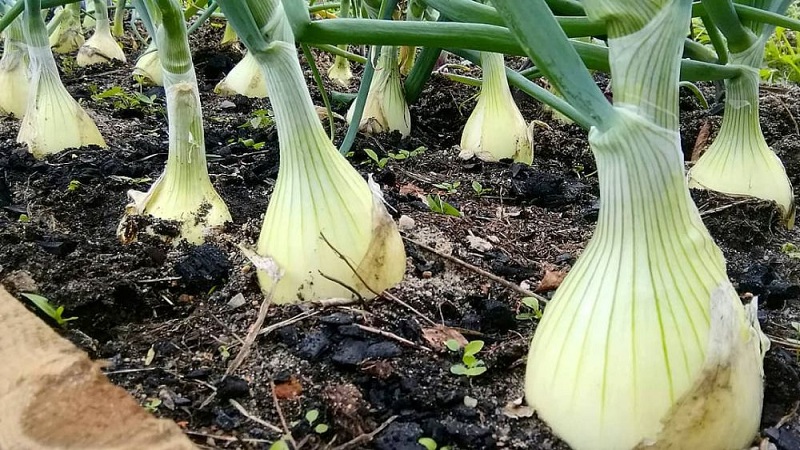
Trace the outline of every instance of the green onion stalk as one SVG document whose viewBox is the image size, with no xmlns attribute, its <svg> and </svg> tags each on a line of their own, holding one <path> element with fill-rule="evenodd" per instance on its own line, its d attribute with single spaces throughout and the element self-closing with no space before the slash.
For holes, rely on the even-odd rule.
<svg viewBox="0 0 800 450">
<path fill-rule="evenodd" d="M 529 403 L 553 430 L 575 449 L 632 449 L 657 448 L 729 450 L 747 447 L 758 431 L 763 392 L 762 358 L 768 344 L 759 328 L 754 300 L 744 307 L 727 276 L 723 255 L 710 236 L 690 196 L 684 170 L 679 132 L 678 95 L 680 61 L 685 33 L 690 20 L 691 0 L 583 0 L 588 18 L 606 22 L 614 106 L 610 106 L 542 1 L 508 0 L 494 4 L 529 55 L 567 101 L 593 119 L 588 139 L 597 161 L 601 206 L 595 234 L 545 310 L 532 342 L 527 363 L 526 394 Z"/>
<path fill-rule="evenodd" d="M 22 27 L 22 18 L 18 16 L 5 31 L 3 53 L 0 59 L 0 93 L 0 114 L 9 114 L 19 118 L 23 117 L 27 107 L 29 88 L 28 70 L 29 62 L 28 51 Z"/>
<path fill-rule="evenodd" d="M 115 7 L 114 18 L 112 27 L 111 31 L 113 36 L 118 37 L 123 36 L 124 32 L 124 23 L 126 6 L 127 0 L 115 0 Z"/>
<path fill-rule="evenodd" d="M 175 221 L 180 224 L 180 233 L 175 242 L 185 241 L 194 244 L 202 243 L 211 233 L 232 220 L 228 208 L 211 183 L 207 167 L 201 104 L 195 71 L 192 63 L 186 28 L 181 9 L 175 0 L 155 0 L 147 5 L 150 15 L 160 14 L 162 20 L 155 35 L 161 57 L 164 86 L 166 96 L 169 139 L 168 158 L 164 172 L 147 192 L 128 191 L 132 202 L 126 209 L 126 216 L 148 215 L 162 220 Z M 119 234 L 122 242 L 129 242 L 135 239 L 137 230 L 130 225 L 135 222 L 126 217 L 120 225 Z"/>
<path fill-rule="evenodd" d="M 789 228 L 793 227 L 795 215 L 795 201 L 792 187 L 782 163 L 766 142 L 761 129 L 759 118 L 759 70 L 763 61 L 765 45 L 775 27 L 754 23 L 741 27 L 745 42 L 738 49 L 729 48 L 728 65 L 742 67 L 742 75 L 725 81 L 725 104 L 721 128 L 716 138 L 689 172 L 690 186 L 712 190 L 734 196 L 747 196 L 775 202 L 781 211 L 784 221 Z M 759 8 L 781 13 L 785 11 L 791 2 L 784 0 L 752 0 L 746 3 Z M 732 42 L 739 43 L 726 27 L 722 27 L 723 32 L 728 31 L 728 46 Z M 726 20 L 713 14 L 711 19 Z"/>
<path fill-rule="evenodd" d="M 363 112 L 359 125 L 359 129 L 368 134 L 397 131 L 403 136 L 408 136 L 411 131 L 410 113 L 405 97 L 399 71 L 398 60 L 398 48 L 393 46 L 383 46 L 381 50 L 370 85 Z M 355 101 L 349 109 L 346 118 L 350 123 L 356 106 Z"/>
<path fill-rule="evenodd" d="M 404 247 L 400 235 L 383 202 L 382 196 L 376 184 L 363 178 L 336 149 L 323 128 L 312 101 L 298 58 L 293 37 L 280 2 L 276 0 L 231 0 L 220 3 L 223 11 L 242 41 L 260 64 L 266 80 L 275 117 L 280 149 L 280 169 L 265 217 L 254 257 L 262 290 L 279 304 L 334 298 L 370 299 L 401 280 L 406 267 Z"/>
<path fill-rule="evenodd" d="M 71 96 L 61 81 L 56 63 L 50 48 L 46 27 L 41 14 L 41 0 L 25 0 L 25 7 L 22 20 L 23 30 L 28 49 L 29 61 L 29 89 L 26 109 L 17 138 L 17 142 L 26 144 L 30 152 L 38 159 L 68 148 L 76 148 L 89 145 L 106 146 L 105 142 L 93 120 Z"/>
<path fill-rule="evenodd" d="M 54 52 L 61 54 L 71 53 L 79 49 L 85 42 L 81 25 L 80 16 L 80 2 L 66 4 L 59 13 L 58 23 L 53 32 L 49 34 L 49 44 L 52 48 Z"/>
<path fill-rule="evenodd" d="M 95 19 L 95 29 L 94 33 L 79 49 L 76 59 L 77 64 L 83 67 L 91 65 L 107 63 L 113 60 L 125 62 L 126 58 L 122 49 L 115 39 L 111 32 L 110 21 L 108 15 L 108 9 L 105 0 L 91 0 L 94 5 Z"/>
<path fill-rule="evenodd" d="M 84 28 L 92 28 L 95 24 L 95 5 L 93 0 L 88 0 L 85 4 L 85 13 L 84 18 L 82 24 Z"/>
<path fill-rule="evenodd" d="M 416 46 L 401 46 L 400 51 L 399 63 L 400 65 L 400 73 L 405 76 L 409 74 L 414 64 L 416 57 Z M 426 5 L 420 0 L 409 0 L 407 5 L 406 16 L 406 21 L 420 21 L 424 19 L 426 9 Z"/>
<path fill-rule="evenodd" d="M 351 81 L 353 76 L 349 60 L 341 55 L 336 55 L 333 64 L 327 69 L 327 75 L 331 81 L 345 88 L 349 87 Z M 341 0 L 339 15 L 340 18 L 348 18 L 350 13 L 351 4 L 350 0 Z M 342 50 L 347 51 L 349 46 L 345 45 L 341 45 L 338 47 Z"/>
<path fill-rule="evenodd" d="M 530 165 L 533 157 L 533 145 L 532 126 L 528 125 L 516 105 L 510 90 L 506 74 L 503 55 L 497 53 L 481 52 L 483 78 L 477 103 L 462 132 L 459 157 L 466 159 L 476 156 L 483 161 L 498 161 L 502 159 L 512 159 L 517 162 Z"/>
<path fill-rule="evenodd" d="M 133 4 L 151 38 L 147 47 L 138 58 L 134 67 L 133 73 L 133 77 L 141 82 L 163 87 L 163 73 L 157 45 L 157 41 L 155 38 L 156 30 L 161 24 L 161 15 L 157 7 L 153 6 L 148 9 L 145 2 L 150 2 L 153 0 L 133 0 Z"/>
</svg>

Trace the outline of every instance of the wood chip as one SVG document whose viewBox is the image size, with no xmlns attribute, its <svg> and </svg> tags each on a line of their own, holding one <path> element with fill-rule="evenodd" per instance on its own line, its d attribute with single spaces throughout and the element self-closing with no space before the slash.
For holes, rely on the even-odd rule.
<svg viewBox="0 0 800 450">
<path fill-rule="evenodd" d="M 294 399 L 300 396 L 303 390 L 302 385 L 298 379 L 294 377 L 292 377 L 285 382 L 281 383 L 276 383 L 274 392 L 276 397 L 281 400 Z"/>
<path fill-rule="evenodd" d="M 552 291 L 556 289 L 560 286 L 567 274 L 567 271 L 559 270 L 561 271 L 546 270 L 544 275 L 537 288 L 536 288 L 535 292 L 539 293 Z"/>
<path fill-rule="evenodd" d="M 705 119 L 696 139 L 692 152 L 691 157 L 691 162 L 696 162 L 700 157 L 704 151 L 708 147 L 708 143 L 710 135 L 710 121 L 707 119 Z"/>
</svg>

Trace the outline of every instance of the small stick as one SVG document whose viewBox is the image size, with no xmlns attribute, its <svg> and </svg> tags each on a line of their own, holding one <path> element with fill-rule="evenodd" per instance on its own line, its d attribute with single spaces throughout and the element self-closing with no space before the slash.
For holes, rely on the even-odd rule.
<svg viewBox="0 0 800 450">
<path fill-rule="evenodd" d="M 233 399 L 229 399 L 229 403 L 235 408 L 244 416 L 249 419 L 283 436 L 284 431 L 279 427 L 263 420 L 251 414 L 239 403 Z"/>
<path fill-rule="evenodd" d="M 381 330 L 371 327 L 364 325 L 359 324 L 355 324 L 355 326 L 364 331 L 372 333 L 388 338 L 395 340 L 407 346 L 430 352 L 433 352 L 433 350 L 429 348 L 413 342 L 399 336 L 393 333 Z"/>
<path fill-rule="evenodd" d="M 223 322 L 210 311 L 207 311 L 212 318 L 229 333 L 241 344 L 246 346 L 246 342 L 231 329 L 228 325 Z"/>
<path fill-rule="evenodd" d="M 185 430 L 184 433 L 188 435 L 207 438 L 216 439 L 228 442 L 235 442 L 258 443 L 272 443 L 273 441 L 268 440 L 264 439 L 248 438 L 238 438 L 234 436 L 215 435 L 211 434 L 193 431 Z"/>
<path fill-rule="evenodd" d="M 549 300 L 542 296 L 521 287 L 498 276 L 451 255 L 444 254 L 431 247 L 403 235 L 403 239 L 427 251 L 437 255 L 449 261 L 457 264 L 465 268 L 475 272 L 493 281 L 526 297 L 532 297 L 543 303 L 547 304 Z"/>
<path fill-rule="evenodd" d="M 141 372 L 157 370 L 158 370 L 162 369 L 159 367 L 153 367 L 149 368 L 129 369 L 124 369 L 120 370 L 105 372 L 103 373 L 107 376 L 121 374 Z"/>
<path fill-rule="evenodd" d="M 293 448 L 297 449 L 297 444 L 292 436 L 288 426 L 284 415 L 280 406 L 279 400 L 276 394 L 275 389 L 275 383 L 271 378 L 269 381 L 273 400 L 275 407 L 285 434 L 287 440 L 292 444 Z"/>
<path fill-rule="evenodd" d="M 247 334 L 245 341 L 233 362 L 231 364 L 226 371 L 225 376 L 227 376 L 238 368 L 249 354 L 252 346 L 259 334 L 265 320 L 274 295 L 275 289 L 278 283 L 274 282 L 271 290 L 262 303 L 260 307 L 257 319 Z"/>
<path fill-rule="evenodd" d="M 137 280 L 138 283 L 155 283 L 167 281 L 175 281 L 180 280 L 183 278 L 179 276 L 173 276 L 171 277 L 157 278 L 153 279 L 149 279 Z"/>
<path fill-rule="evenodd" d="M 363 434 L 354 438 L 351 440 L 339 446 L 334 448 L 333 450 L 345 450 L 349 448 L 353 447 L 359 444 L 369 442 L 378 434 L 382 431 L 398 417 L 397 415 L 392 416 L 377 428 L 371 432 L 367 434 Z"/>
<path fill-rule="evenodd" d="M 703 211 L 700 213 L 701 217 L 705 217 L 712 214 L 723 211 L 732 207 L 754 201 L 750 198 L 747 198 L 714 208 L 709 210 Z"/>
<path fill-rule="evenodd" d="M 791 420 L 797 413 L 800 406 L 800 401 L 795 402 L 791 411 L 780 419 L 778 423 L 775 426 L 776 429 L 780 428 Z"/>
<path fill-rule="evenodd" d="M 259 331 L 258 335 L 263 335 L 268 334 L 278 329 L 295 323 L 305 319 L 317 315 L 322 311 L 307 311 L 299 314 L 293 317 L 277 323 L 268 326 Z"/>
<path fill-rule="evenodd" d="M 435 326 L 436 323 L 423 314 L 395 296 L 385 291 L 382 293 L 375 290 L 363 279 L 356 269 L 344 255 L 339 250 L 334 247 L 330 241 L 326 238 L 324 234 L 320 234 L 324 241 L 350 269 L 354 274 L 364 285 L 370 291 L 377 296 L 383 296 L 407 308 L 427 321 Z"/>
</svg>

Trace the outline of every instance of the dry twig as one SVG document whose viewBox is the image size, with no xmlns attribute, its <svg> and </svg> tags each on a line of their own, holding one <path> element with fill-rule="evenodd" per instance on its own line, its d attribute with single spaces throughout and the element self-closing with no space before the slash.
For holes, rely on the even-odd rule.
<svg viewBox="0 0 800 450">
<path fill-rule="evenodd" d="M 284 434 L 284 431 L 279 427 L 263 420 L 251 414 L 239 403 L 232 399 L 229 399 L 229 403 L 241 413 L 245 417 L 273 431 L 282 435 Z"/>
<path fill-rule="evenodd" d="M 372 333 L 388 338 L 395 340 L 407 346 L 430 352 L 433 352 L 433 350 L 429 348 L 413 342 L 399 336 L 393 333 L 360 324 L 355 324 L 355 326 L 364 331 Z"/>
</svg>

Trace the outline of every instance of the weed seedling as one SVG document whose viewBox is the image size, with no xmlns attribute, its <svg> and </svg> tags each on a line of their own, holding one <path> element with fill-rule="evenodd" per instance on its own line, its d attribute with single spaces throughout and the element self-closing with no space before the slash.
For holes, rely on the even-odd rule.
<svg viewBox="0 0 800 450">
<path fill-rule="evenodd" d="M 322 434 L 326 433 L 329 429 L 328 425 L 324 423 L 317 423 L 319 416 L 319 411 L 315 409 L 311 409 L 306 413 L 305 418 L 309 425 L 313 426 L 314 432 L 318 434 Z"/>
<path fill-rule="evenodd" d="M 473 190 L 478 197 L 480 197 L 489 193 L 493 190 L 492 189 L 483 187 L 482 184 L 477 181 L 472 181 L 471 186 Z"/>
<path fill-rule="evenodd" d="M 68 185 L 67 187 L 67 191 L 69 192 L 73 192 L 78 190 L 79 189 L 81 185 L 80 181 L 76 180 L 71 180 Z"/>
<path fill-rule="evenodd" d="M 78 319 L 76 317 L 63 318 L 64 306 L 59 306 L 57 307 L 52 305 L 47 298 L 36 294 L 26 293 L 21 293 L 21 295 L 31 301 L 34 305 L 51 318 L 62 328 L 66 327 L 67 322 Z"/>
<path fill-rule="evenodd" d="M 460 186 L 461 185 L 460 181 L 456 181 L 451 183 L 449 182 L 445 182 L 437 184 L 433 186 L 439 189 L 445 190 L 447 194 L 455 194 Z"/>
<path fill-rule="evenodd" d="M 434 212 L 455 217 L 462 217 L 463 215 L 459 210 L 450 204 L 445 201 L 438 195 L 426 195 L 426 201 L 431 211 Z"/>
<path fill-rule="evenodd" d="M 22 213 L 24 214 L 20 214 L 18 221 L 22 223 L 29 223 L 30 221 L 30 217 L 26 214 Z"/>
<path fill-rule="evenodd" d="M 266 109 L 261 109 L 253 111 L 252 116 L 242 125 L 238 128 L 261 129 L 271 127 L 274 123 L 274 119 L 271 111 Z"/>
<path fill-rule="evenodd" d="M 520 320 L 537 320 L 541 319 L 543 313 L 537 299 L 533 297 L 525 297 L 521 300 L 521 304 L 525 307 L 525 312 L 518 313 L 515 319 Z"/>
<path fill-rule="evenodd" d="M 150 399 L 145 403 L 144 408 L 147 411 L 151 413 L 155 413 L 158 409 L 161 404 L 162 404 L 162 400 L 155 398 L 151 399 Z"/>
<path fill-rule="evenodd" d="M 437 443 L 434 439 L 427 437 L 423 437 L 418 440 L 419 444 L 426 448 L 426 450 L 448 450 L 451 448 L 448 446 L 438 447 Z"/>
<path fill-rule="evenodd" d="M 484 346 L 484 342 L 479 340 L 471 341 L 466 345 L 464 347 L 462 357 L 462 363 L 456 364 L 450 367 L 450 372 L 456 375 L 460 375 L 468 377 L 475 377 L 485 373 L 487 369 L 483 361 L 479 359 L 477 359 L 476 354 L 481 351 Z M 446 345 L 452 352 L 452 341 L 455 342 L 456 347 L 459 344 L 453 340 L 447 340 Z"/>
</svg>

